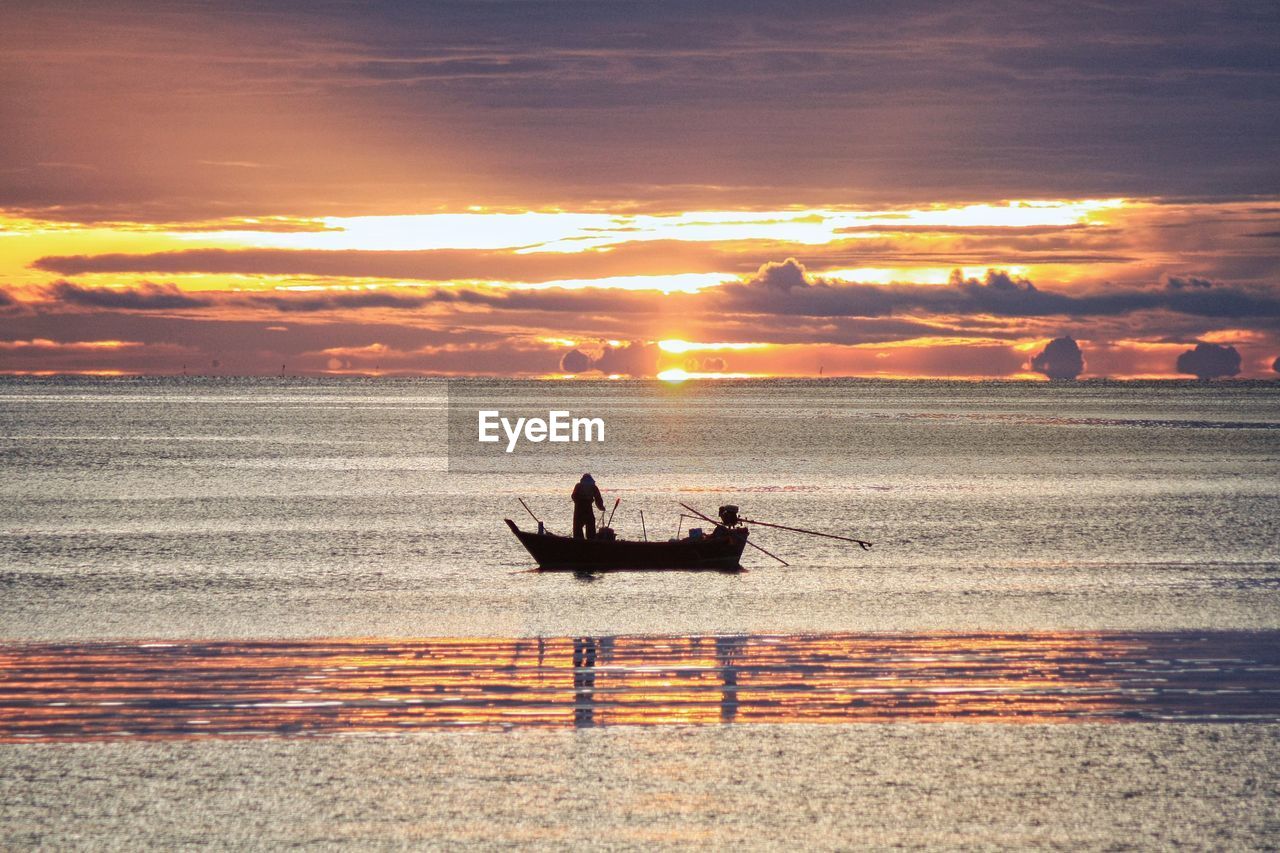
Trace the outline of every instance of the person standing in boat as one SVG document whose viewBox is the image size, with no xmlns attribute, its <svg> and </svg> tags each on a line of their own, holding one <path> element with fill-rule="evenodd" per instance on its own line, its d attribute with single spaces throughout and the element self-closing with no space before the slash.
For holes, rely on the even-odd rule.
<svg viewBox="0 0 1280 853">
<path fill-rule="evenodd" d="M 601 493 L 591 475 L 588 473 L 583 475 L 579 483 L 575 485 L 571 496 L 574 504 L 573 525 L 573 538 L 578 539 L 595 539 L 596 535 L 595 517 L 593 505 L 603 511 L 604 505 Z"/>
</svg>

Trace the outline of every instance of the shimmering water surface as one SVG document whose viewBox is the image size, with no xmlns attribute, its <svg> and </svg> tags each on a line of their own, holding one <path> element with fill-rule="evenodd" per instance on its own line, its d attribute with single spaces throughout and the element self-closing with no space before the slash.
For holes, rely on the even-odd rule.
<svg viewBox="0 0 1280 853">
<path fill-rule="evenodd" d="M 668 386 L 647 383 L 487 384 L 500 400 L 602 414 L 641 440 L 494 474 L 448 472 L 444 383 L 435 381 L 193 379 L 0 381 L 0 815 L 0 847 L 112 848 L 405 846 L 874 848 L 1274 848 L 1278 822 L 1277 650 L 1280 646 L 1280 388 L 1270 383 L 1139 383 L 755 382 Z M 706 511 L 734 502 L 753 518 L 856 535 L 877 543 L 871 552 L 755 528 L 752 537 L 790 562 L 790 568 L 748 550 L 745 574 L 539 575 L 503 524 L 524 496 L 553 531 L 569 527 L 568 489 L 584 469 L 595 473 L 626 536 L 674 534 L 678 499 Z"/>
<path fill-rule="evenodd" d="M 627 725 L 892 722 L 1086 722 L 1111 721 L 1280 722 L 1280 634 L 1060 634 L 876 635 L 454 639 L 394 642 L 344 641 L 34 645 L 0 648 L 0 741 L 393 732 L 457 726 L 572 727 Z"/>
<path fill-rule="evenodd" d="M 1280 629 L 1280 385 L 1273 383 L 986 383 L 853 381 L 702 383 L 480 383 L 499 400 L 557 404 L 649 430 L 640 444 L 592 446 L 549 473 L 448 474 L 444 438 L 445 383 L 427 380 L 193 380 L 3 381 L 0 393 L 0 637 L 12 640 L 130 638 L 536 636 L 1048 629 Z M 860 536 L 877 544 L 870 553 L 825 540 L 755 529 L 752 537 L 791 563 L 788 569 L 749 549 L 743 576 L 626 574 L 591 580 L 521 573 L 531 562 L 501 521 L 504 516 L 532 525 L 515 498 L 523 496 L 553 531 L 569 528 L 568 491 L 583 469 L 594 472 L 609 501 L 622 497 L 613 526 L 638 539 L 642 509 L 650 536 L 674 535 L 678 499 L 706 511 L 734 502 L 750 517 Z"/>
</svg>

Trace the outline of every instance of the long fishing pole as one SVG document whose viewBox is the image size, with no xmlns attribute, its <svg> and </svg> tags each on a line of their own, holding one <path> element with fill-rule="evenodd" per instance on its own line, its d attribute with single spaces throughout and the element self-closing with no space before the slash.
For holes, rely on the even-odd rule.
<svg viewBox="0 0 1280 853">
<path fill-rule="evenodd" d="M 773 528 L 794 532 L 839 540 L 859 544 L 863 550 L 868 550 L 872 547 L 873 543 L 855 538 L 792 527 L 745 518 L 739 519 L 744 523 Z"/>
<path fill-rule="evenodd" d="M 697 517 L 710 523 L 718 527 L 726 527 L 720 522 L 712 519 L 689 506 L 681 502 L 677 502 L 683 507 L 693 513 Z M 758 550 L 784 565 L 789 567 L 789 563 L 781 558 L 747 539 L 744 543 Z"/>
<path fill-rule="evenodd" d="M 522 497 L 518 497 L 517 499 L 530 515 L 537 523 L 541 524 L 541 522 L 529 507 L 525 501 Z"/>
</svg>

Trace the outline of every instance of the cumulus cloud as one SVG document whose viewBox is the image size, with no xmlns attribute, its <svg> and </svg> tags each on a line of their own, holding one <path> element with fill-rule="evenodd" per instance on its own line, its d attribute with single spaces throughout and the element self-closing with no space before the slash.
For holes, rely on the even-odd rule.
<svg viewBox="0 0 1280 853">
<path fill-rule="evenodd" d="M 210 300 L 185 293 L 172 284 L 144 284 L 136 288 L 97 288 L 85 287 L 66 281 L 53 283 L 48 292 L 51 297 L 65 303 L 85 307 L 106 309 L 147 311 L 205 307 L 211 304 Z"/>
<path fill-rule="evenodd" d="M 1039 288 L 1031 280 L 991 268 L 981 279 L 964 277 L 959 270 L 952 273 L 948 286 L 902 283 L 871 285 L 812 278 L 794 258 L 780 263 L 764 264 L 756 274 L 742 281 L 725 285 L 712 295 L 727 309 L 766 314 L 836 317 L 876 317 L 902 312 L 921 312 L 954 316 L 990 315 L 998 317 L 1119 316 L 1137 312 L 1160 310 L 1201 317 L 1280 318 L 1280 296 L 1270 292 L 1218 286 L 1207 288 L 1196 285 L 1158 288 L 1107 287 L 1074 294 Z"/>
<path fill-rule="evenodd" d="M 581 348 L 572 349 L 563 356 L 560 363 L 561 370 L 566 373 L 581 373 L 597 371 L 607 375 L 614 374 L 639 377 L 656 375 L 660 350 L 656 344 L 637 341 L 632 341 L 617 346 L 607 345 L 594 352 L 585 351 Z"/>
<path fill-rule="evenodd" d="M 1051 379 L 1074 379 L 1083 371 L 1084 361 L 1080 348 L 1073 338 L 1067 336 L 1054 339 L 1038 354 L 1031 361 L 1032 369 L 1045 375 Z"/>
<path fill-rule="evenodd" d="M 1241 356 L 1235 347 L 1201 342 L 1196 345 L 1194 349 L 1184 352 L 1178 356 L 1176 363 L 1177 372 L 1194 375 L 1203 380 L 1208 380 L 1221 377 L 1234 376 L 1240 372 Z"/>
<path fill-rule="evenodd" d="M 963 290 L 971 291 L 980 290 L 984 288 L 996 291 L 1010 293 L 1034 293 L 1038 291 L 1031 281 L 1023 277 L 1012 276 L 1004 270 L 988 269 L 982 282 L 975 279 L 965 279 L 959 270 L 953 270 L 950 279 L 950 284 Z"/>
<path fill-rule="evenodd" d="M 802 288 L 810 285 L 805 268 L 794 258 L 788 258 L 781 262 L 767 262 L 759 267 L 758 271 L 751 279 L 751 283 L 768 289 L 782 291 L 789 291 L 794 288 Z"/>
<path fill-rule="evenodd" d="M 1011 276 L 1002 270 L 989 270 L 983 280 L 964 278 L 959 270 L 953 272 L 948 287 L 899 283 L 884 285 L 868 285 L 813 278 L 794 257 L 780 263 L 765 263 L 754 276 L 722 288 L 724 300 L 732 307 L 764 313 L 828 316 L 876 317 L 903 311 L 923 311 L 935 313 L 988 313 L 1000 315 L 1026 316 L 1069 312 L 1061 302 L 1072 298 L 1038 290 L 1029 280 Z"/>
<path fill-rule="evenodd" d="M 573 374 L 586 372 L 592 369 L 592 361 L 590 356 L 580 350 L 575 348 L 566 353 L 562 358 L 560 364 L 560 368 L 563 372 Z"/>
</svg>

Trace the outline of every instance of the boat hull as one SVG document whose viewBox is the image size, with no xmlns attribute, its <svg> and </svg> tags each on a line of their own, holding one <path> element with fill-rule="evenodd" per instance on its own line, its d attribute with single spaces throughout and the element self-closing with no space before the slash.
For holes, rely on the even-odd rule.
<svg viewBox="0 0 1280 853">
<path fill-rule="evenodd" d="M 734 528 L 728 535 L 695 539 L 688 538 L 671 542 L 641 542 L 625 540 L 581 539 L 521 530 L 511 519 L 505 519 L 507 525 L 543 571 L 607 571 L 640 570 L 711 571 L 734 572 L 743 570 L 739 562 L 749 534 L 745 528 Z"/>
</svg>

